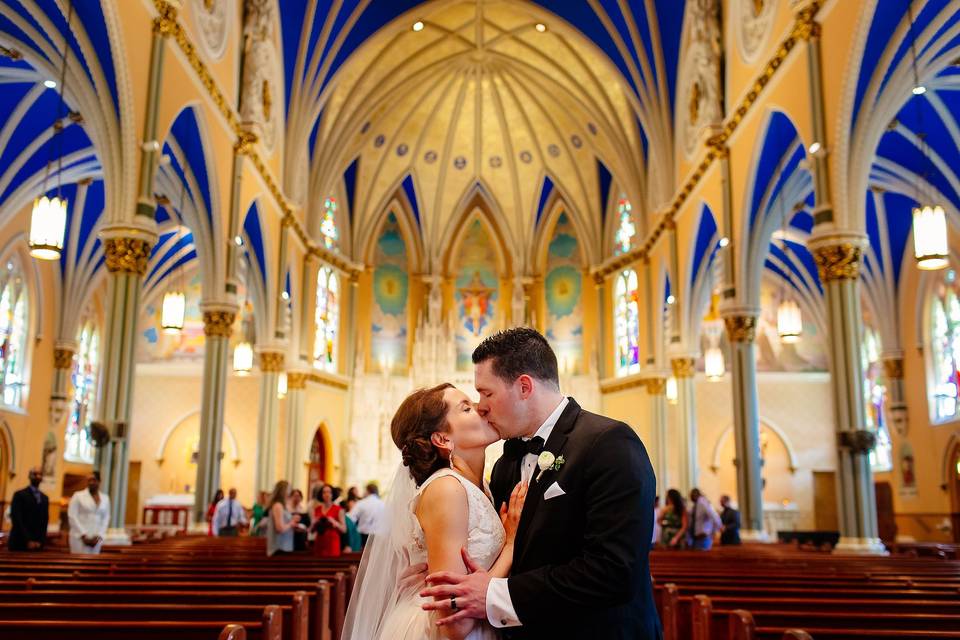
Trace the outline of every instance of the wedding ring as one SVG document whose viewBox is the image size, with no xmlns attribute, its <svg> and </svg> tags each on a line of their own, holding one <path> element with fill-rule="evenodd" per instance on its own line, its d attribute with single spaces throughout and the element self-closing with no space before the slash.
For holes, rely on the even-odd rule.
<svg viewBox="0 0 960 640">
<path fill-rule="evenodd" d="M 454 611 L 458 611 L 458 607 L 456 601 L 455 596 L 451 596 L 450 601 L 451 605 L 451 609 Z"/>
</svg>

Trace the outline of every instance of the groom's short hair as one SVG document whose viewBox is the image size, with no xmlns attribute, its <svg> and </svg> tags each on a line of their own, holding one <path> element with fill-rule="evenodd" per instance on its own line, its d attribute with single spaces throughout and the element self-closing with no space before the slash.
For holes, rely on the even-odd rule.
<svg viewBox="0 0 960 640">
<path fill-rule="evenodd" d="M 548 381 L 559 387 L 558 364 L 556 356 L 545 337 L 534 329 L 527 327 L 517 327 L 498 332 L 486 338 L 477 346 L 472 355 L 473 364 L 479 364 L 492 359 L 492 370 L 494 374 L 508 383 L 512 383 L 521 375 L 525 374 L 542 381 Z"/>
</svg>

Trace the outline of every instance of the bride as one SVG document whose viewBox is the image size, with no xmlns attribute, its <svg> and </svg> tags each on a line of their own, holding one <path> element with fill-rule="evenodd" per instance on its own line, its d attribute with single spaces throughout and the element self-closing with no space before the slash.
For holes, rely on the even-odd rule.
<svg viewBox="0 0 960 640">
<path fill-rule="evenodd" d="M 461 550 L 495 577 L 508 577 L 512 562 L 514 540 L 527 488 L 519 483 L 498 515 L 483 476 L 486 447 L 500 439 L 496 431 L 479 415 L 469 397 L 449 383 L 413 392 L 400 406 L 391 423 L 392 439 L 401 452 L 403 465 L 397 471 L 387 501 L 386 526 L 367 544 L 347 613 L 343 640 L 414 640 L 447 638 L 486 640 L 500 637 L 488 623 L 468 618 L 439 628 L 435 623 L 437 616 L 420 608 L 425 600 L 418 595 L 423 583 L 405 584 L 401 573 L 413 565 L 426 562 L 429 572 L 444 571 L 468 573 Z"/>
</svg>

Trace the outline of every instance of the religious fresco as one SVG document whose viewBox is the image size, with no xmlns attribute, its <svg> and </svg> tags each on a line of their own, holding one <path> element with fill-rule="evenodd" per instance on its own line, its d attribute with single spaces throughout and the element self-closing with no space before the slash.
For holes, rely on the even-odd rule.
<svg viewBox="0 0 960 640">
<path fill-rule="evenodd" d="M 583 333 L 582 278 L 579 247 L 574 228 L 565 212 L 558 218 L 548 250 L 545 283 L 545 292 L 547 311 L 546 336 L 557 355 L 561 375 L 583 373 Z"/>
<path fill-rule="evenodd" d="M 407 357 L 408 320 L 407 306 L 409 287 L 409 277 L 407 271 L 407 251 L 396 216 L 391 212 L 386 220 L 376 246 L 373 280 L 372 339 L 371 354 L 375 367 L 388 370 L 404 367 Z"/>
<path fill-rule="evenodd" d="M 168 360 L 202 360 L 204 352 L 204 338 L 202 313 L 199 307 L 202 295 L 201 286 L 201 276 L 198 270 L 191 276 L 185 287 L 185 308 L 183 329 L 178 333 L 165 334 L 161 329 L 162 295 L 158 296 L 150 303 L 144 306 L 141 312 L 138 325 L 140 329 L 137 345 L 137 362 L 150 362 Z"/>
<path fill-rule="evenodd" d="M 479 219 L 474 219 L 468 226 L 460 245 L 455 271 L 456 276 L 454 297 L 458 315 L 456 330 L 457 368 L 466 371 L 472 367 L 471 355 L 476 346 L 494 330 L 496 304 L 499 296 L 499 280 L 493 240 Z"/>
</svg>

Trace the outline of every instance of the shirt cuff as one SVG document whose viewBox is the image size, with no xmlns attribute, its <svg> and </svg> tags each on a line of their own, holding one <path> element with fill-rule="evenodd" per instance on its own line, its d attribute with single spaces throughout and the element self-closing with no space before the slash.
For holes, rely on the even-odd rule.
<svg viewBox="0 0 960 640">
<path fill-rule="evenodd" d="M 513 627 L 522 626 L 512 603 L 508 587 L 508 578 L 491 578 L 488 587 L 486 597 L 486 614 L 491 625 L 497 628 Z"/>
</svg>

